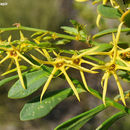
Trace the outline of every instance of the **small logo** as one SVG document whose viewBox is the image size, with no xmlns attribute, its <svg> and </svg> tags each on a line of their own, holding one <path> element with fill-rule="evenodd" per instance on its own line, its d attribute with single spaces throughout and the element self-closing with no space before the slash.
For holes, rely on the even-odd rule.
<svg viewBox="0 0 130 130">
<path fill-rule="evenodd" d="M 7 6 L 9 4 L 6 2 L 2 2 L 4 3 L 0 2 L 0 6 Z"/>
</svg>

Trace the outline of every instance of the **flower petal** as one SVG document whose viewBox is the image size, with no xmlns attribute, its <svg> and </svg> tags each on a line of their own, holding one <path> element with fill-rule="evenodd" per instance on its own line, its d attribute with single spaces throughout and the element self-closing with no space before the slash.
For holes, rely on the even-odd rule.
<svg viewBox="0 0 130 130">
<path fill-rule="evenodd" d="M 126 106 L 125 98 L 123 90 L 118 78 L 116 74 L 117 73 L 113 73 L 115 79 L 117 84 L 118 88 L 121 98 L 122 101 L 125 106 Z"/>
<path fill-rule="evenodd" d="M 17 51 L 18 56 L 27 62 L 31 65 L 36 67 L 40 67 L 34 64 L 29 60 L 18 52 Z"/>
<path fill-rule="evenodd" d="M 65 76 L 66 79 L 73 91 L 79 101 L 80 101 L 79 95 L 73 83 L 66 72 L 64 68 L 61 69 L 61 70 Z"/>
<path fill-rule="evenodd" d="M 22 75 L 20 67 L 18 60 L 18 58 L 14 58 L 16 65 L 18 74 L 21 84 L 24 89 L 26 89 Z"/>
<path fill-rule="evenodd" d="M 3 58 L 0 62 L 0 64 L 1 64 L 9 58 L 9 55 L 7 55 L 7 56 Z"/>
<path fill-rule="evenodd" d="M 90 70 L 78 65 L 74 64 L 70 65 L 72 64 L 66 64 L 66 66 L 74 68 L 85 72 L 92 73 L 98 73 L 98 72 Z"/>
<path fill-rule="evenodd" d="M 80 71 L 81 77 L 84 85 L 87 91 L 88 89 L 89 93 L 90 91 L 87 84 L 83 71 Z"/>
<path fill-rule="evenodd" d="M 106 104 L 105 99 L 106 95 L 108 82 L 109 74 L 107 71 L 105 81 L 104 81 L 103 94 L 103 102 L 105 106 Z"/>
<path fill-rule="evenodd" d="M 57 69 L 58 68 L 54 67 L 48 79 L 43 88 L 40 98 L 40 103 L 42 100 L 42 98 L 48 87 L 53 77 L 57 70 Z"/>
<path fill-rule="evenodd" d="M 106 80 L 107 73 L 105 72 L 101 80 L 101 84 L 102 88 L 104 85 L 103 85 L 105 78 Z"/>
</svg>

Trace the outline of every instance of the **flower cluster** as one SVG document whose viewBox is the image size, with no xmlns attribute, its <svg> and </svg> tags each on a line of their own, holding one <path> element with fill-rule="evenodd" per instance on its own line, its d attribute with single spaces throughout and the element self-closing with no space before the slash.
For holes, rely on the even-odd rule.
<svg viewBox="0 0 130 130">
<path fill-rule="evenodd" d="M 7 43 L 6 41 L 1 41 L 0 46 L 0 51 L 6 54 L 6 55 L 3 59 L 3 56 L 1 62 L 0 60 L 0 64 L 1 64 L 8 59 L 11 59 L 11 61 L 8 67 L 6 72 L 3 74 L 1 75 L 5 75 L 14 71 L 17 70 L 19 78 L 21 82 L 22 87 L 25 89 L 26 89 L 26 86 L 25 86 L 21 71 L 21 69 L 24 67 L 20 66 L 19 61 L 21 61 L 21 59 L 22 59 L 29 63 L 31 66 L 36 67 L 38 67 L 34 64 L 28 59 L 24 56 L 24 54 L 28 48 L 29 49 L 31 46 L 30 41 L 27 40 L 24 36 L 22 32 L 20 30 L 20 40 L 16 40 L 12 42 L 11 39 L 13 37 L 9 36 Z M 14 62 L 16 66 L 16 69 L 14 69 L 10 70 L 13 64 Z M 26 68 L 25 66 L 24 68 Z"/>
<path fill-rule="evenodd" d="M 48 52 L 46 52 L 48 51 L 44 49 L 40 50 L 44 53 L 41 53 L 46 57 L 48 61 L 44 61 L 37 58 L 31 55 L 33 59 L 37 61 L 37 62 L 41 64 L 52 65 L 54 67 L 48 79 L 43 88 L 41 95 L 40 101 L 42 101 L 42 98 L 50 83 L 53 77 L 58 70 L 62 71 L 61 72 L 60 74 L 64 74 L 65 77 L 70 86 L 74 92 L 74 93 L 79 101 L 80 101 L 79 95 L 73 83 L 69 77 L 66 71 L 67 70 L 70 68 L 73 68 L 79 70 L 80 72 L 81 77 L 85 87 L 89 92 L 89 88 L 88 88 L 84 74 L 84 72 L 93 73 L 97 73 L 97 72 L 90 70 L 84 67 L 82 67 L 82 63 L 91 64 L 89 65 L 95 66 L 97 65 L 89 61 L 83 59 L 82 57 L 86 55 L 91 55 L 91 53 L 93 53 L 97 48 L 98 47 L 93 47 L 95 48 L 89 49 L 89 50 L 78 55 L 79 54 L 75 54 L 71 57 L 62 56 L 58 54 L 54 51 L 53 52 L 56 57 L 57 58 L 52 58 Z"/>
<path fill-rule="evenodd" d="M 53 69 L 44 86 L 41 94 L 40 101 L 42 101 L 42 99 L 51 81 L 55 75 L 57 76 L 64 75 L 65 78 L 72 89 L 78 100 L 80 101 L 80 98 L 77 90 L 71 79 L 67 73 L 67 70 L 71 68 L 79 70 L 82 81 L 86 90 L 92 94 L 92 92 L 89 88 L 86 81 L 84 74 L 85 72 L 94 74 L 99 72 L 96 70 L 100 69 L 104 71 L 104 74 L 101 80 L 101 85 L 103 88 L 103 94 L 102 99 L 104 104 L 107 104 L 106 103 L 105 99 L 107 90 L 108 82 L 110 76 L 113 75 L 117 84 L 121 98 L 122 101 L 124 105 L 126 105 L 125 98 L 121 84 L 120 84 L 117 72 L 120 70 L 130 71 L 130 61 L 128 60 L 130 57 L 130 48 L 128 48 L 124 49 L 119 46 L 119 41 L 120 37 L 121 29 L 123 22 L 119 25 L 118 29 L 117 34 L 112 33 L 112 39 L 113 39 L 109 44 L 113 45 L 112 46 L 111 50 L 106 52 L 102 51 L 98 51 L 101 49 L 99 44 L 91 48 L 79 51 L 75 50 L 73 50 L 73 52 L 71 56 L 66 56 L 67 50 L 61 49 L 57 51 L 59 51 L 57 54 L 55 46 L 54 48 L 50 48 L 44 45 L 44 44 L 49 42 L 53 40 L 56 41 L 58 38 L 56 33 L 51 33 L 47 31 L 45 32 L 37 32 L 32 35 L 32 37 L 35 36 L 31 41 L 26 38 L 20 30 L 20 40 L 14 40 L 13 42 L 11 36 L 9 36 L 7 41 L 0 41 L 0 65 L 8 59 L 12 59 L 8 67 L 6 72 L 1 75 L 5 75 L 12 72 L 17 71 L 21 84 L 24 89 L 26 89 L 26 88 L 22 75 L 22 70 L 27 69 L 27 67 L 20 65 L 19 61 L 23 60 L 30 64 L 32 66 L 30 67 L 40 68 L 43 64 L 45 65 L 49 65 L 53 66 Z M 104 55 L 109 57 L 110 61 L 104 64 L 97 64 L 92 61 L 88 61 L 85 57 L 89 56 L 93 57 L 93 55 Z M 31 58 L 26 56 L 26 52 L 33 49 L 39 52 L 45 59 L 46 60 L 42 60 L 30 54 Z M 85 64 L 91 65 L 91 70 L 82 65 Z M 33 60 L 37 61 L 40 65 L 40 66 L 34 64 Z M 16 66 L 16 68 L 12 69 L 12 66 L 13 62 Z M 48 39 L 49 36 L 49 40 L 48 40 L 44 42 L 42 40 Z"/>
<path fill-rule="evenodd" d="M 121 27 L 123 23 L 121 23 L 118 28 L 118 31 L 116 37 L 113 33 L 112 35 L 113 41 L 110 43 L 113 44 L 113 48 L 108 52 L 97 52 L 94 54 L 101 55 L 108 55 L 110 58 L 110 62 L 109 62 L 104 65 L 97 66 L 92 68 L 92 70 L 94 70 L 101 69 L 105 71 L 105 72 L 102 78 L 101 83 L 101 84 L 103 88 L 103 102 L 105 105 L 105 99 L 107 88 L 108 80 L 111 75 L 113 75 L 117 84 L 121 98 L 122 101 L 124 105 L 126 105 L 123 90 L 120 83 L 117 75 L 117 71 L 119 70 L 123 70 L 130 71 L 130 62 L 126 60 L 123 60 L 129 55 L 130 51 L 130 48 L 124 49 L 120 48 L 118 45 L 119 39 L 120 37 Z M 119 64 L 119 61 L 123 63 L 123 66 Z M 122 58 L 122 57 L 125 53 L 125 58 Z"/>
</svg>

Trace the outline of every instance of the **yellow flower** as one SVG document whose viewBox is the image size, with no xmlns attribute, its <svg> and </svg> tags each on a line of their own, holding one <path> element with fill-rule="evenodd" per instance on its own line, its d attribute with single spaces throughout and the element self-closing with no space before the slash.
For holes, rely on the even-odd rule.
<svg viewBox="0 0 130 130">
<path fill-rule="evenodd" d="M 77 2 L 84 2 L 89 0 L 74 0 Z"/>
<path fill-rule="evenodd" d="M 12 46 L 11 40 L 11 36 L 10 35 L 8 39 L 9 47 L 4 46 L 0 46 L 0 49 L 6 52 L 7 55 L 0 61 L 0 65 L 1 64 L 8 59 L 11 59 L 11 61 L 8 67 L 8 71 L 10 69 L 14 61 L 17 69 L 17 70 L 20 81 L 23 88 L 26 89 L 22 75 L 22 73 L 20 67 L 19 60 L 22 59 L 29 63 L 31 65 L 37 67 L 36 65 L 35 65 L 24 56 L 21 54 L 23 52 L 20 52 L 20 50 L 19 46 L 16 46 L 16 48 L 13 44 Z M 6 71 L 3 75 L 7 73 Z"/>
<path fill-rule="evenodd" d="M 97 27 L 101 26 L 99 25 L 101 17 L 101 16 L 102 15 L 98 14 L 96 22 Z M 103 0 L 103 5 L 105 5 L 106 4 L 108 0 Z M 93 4 L 97 3 L 98 2 L 93 2 Z"/>
<path fill-rule="evenodd" d="M 53 77 L 58 70 L 60 70 L 62 74 L 64 74 L 65 77 L 70 86 L 74 92 L 74 93 L 79 101 L 80 101 L 80 99 L 77 91 L 73 83 L 66 72 L 67 69 L 71 67 L 72 68 L 74 68 L 80 71 L 81 76 L 84 84 L 87 90 L 89 91 L 85 78 L 83 72 L 96 73 L 98 72 L 92 71 L 81 66 L 82 63 L 85 63 L 95 66 L 95 64 L 91 62 L 83 60 L 82 57 L 88 54 L 90 55 L 90 53 L 94 51 L 94 50 L 98 48 L 96 47 L 94 48 L 93 48 L 89 50 L 78 55 L 74 55 L 71 57 L 67 57 L 58 55 L 57 53 L 53 51 L 53 52 L 56 57 L 57 58 L 52 58 L 49 56 L 51 58 L 47 59 L 48 61 L 39 60 L 39 59 L 33 56 L 31 57 L 35 60 L 41 64 L 46 64 L 53 65 L 54 67 L 47 81 L 44 86 L 41 94 L 40 101 L 42 101 L 42 98 L 48 87 Z M 43 54 L 44 54 L 45 58 L 47 55 L 47 58 L 49 54 L 48 52 L 44 50 Z"/>
<path fill-rule="evenodd" d="M 103 102 L 105 105 L 105 99 L 107 88 L 108 80 L 111 75 L 113 75 L 117 84 L 121 98 L 122 101 L 124 105 L 126 105 L 125 100 L 125 99 L 124 95 L 123 90 L 119 81 L 118 77 L 116 73 L 117 70 L 125 70 L 130 71 L 130 64 L 125 61 L 122 58 L 121 60 L 120 54 L 124 52 L 126 52 L 130 50 L 130 48 L 129 48 L 125 50 L 120 50 L 118 46 L 118 42 L 120 37 L 121 28 L 123 23 L 121 23 L 118 28 L 118 31 L 116 36 L 115 38 L 114 34 L 112 34 L 113 36 L 113 47 L 111 51 L 107 52 L 95 52 L 95 54 L 104 55 L 109 55 L 110 59 L 111 59 L 110 62 L 106 63 L 105 65 L 97 66 L 93 67 L 92 70 L 94 70 L 101 69 L 105 71 L 105 72 L 102 78 L 101 83 L 101 84 L 103 88 Z M 122 62 L 126 65 L 124 66 L 117 64 L 117 60 L 123 61 Z"/>
</svg>

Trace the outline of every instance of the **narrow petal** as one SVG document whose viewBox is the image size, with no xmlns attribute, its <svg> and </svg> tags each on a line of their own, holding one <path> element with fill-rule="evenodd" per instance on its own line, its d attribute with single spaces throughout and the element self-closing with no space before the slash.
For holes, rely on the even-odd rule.
<svg viewBox="0 0 130 130">
<path fill-rule="evenodd" d="M 90 91 L 87 84 L 83 71 L 80 71 L 81 77 L 84 85 L 87 91 L 88 89 L 89 93 Z"/>
<path fill-rule="evenodd" d="M 17 52 L 19 57 L 26 61 L 27 62 L 31 65 L 33 66 L 40 67 L 34 64 L 29 60 L 18 52 Z"/>
<path fill-rule="evenodd" d="M 20 40 L 22 41 L 26 40 L 26 39 L 23 34 L 21 30 L 20 33 Z"/>
<path fill-rule="evenodd" d="M 3 58 L 0 62 L 0 64 L 1 64 L 9 58 L 9 55 L 7 55 L 7 56 Z"/>
<path fill-rule="evenodd" d="M 128 67 L 117 65 L 116 68 L 117 69 L 130 71 L 130 67 Z"/>
<path fill-rule="evenodd" d="M 105 5 L 106 4 L 108 0 L 103 0 L 103 4 Z"/>
<path fill-rule="evenodd" d="M 102 88 L 104 85 L 103 85 L 105 78 L 106 80 L 107 73 L 105 72 L 101 80 L 101 84 Z"/>
<path fill-rule="evenodd" d="M 66 72 L 64 68 L 61 69 L 61 70 L 65 76 L 66 79 L 73 91 L 79 101 L 80 101 L 79 95 L 73 83 Z"/>
<path fill-rule="evenodd" d="M 122 101 L 125 106 L 126 106 L 125 98 L 123 90 L 118 78 L 116 74 L 117 73 L 113 73 L 115 79 L 117 84 L 118 88 L 121 98 Z"/>
<path fill-rule="evenodd" d="M 52 60 L 51 59 L 50 55 L 49 54 L 46 49 L 42 49 L 42 50 L 44 53 L 44 54 L 48 61 Z"/>
<path fill-rule="evenodd" d="M 48 87 L 53 77 L 57 70 L 57 68 L 55 66 L 51 73 L 43 88 L 40 98 L 40 103 L 42 100 L 42 98 Z"/>
<path fill-rule="evenodd" d="M 95 46 L 97 47 L 94 47 L 85 51 L 86 52 L 82 52 L 80 55 L 76 56 L 76 58 L 80 58 L 86 55 L 90 55 L 94 53 L 94 51 L 98 49 L 99 47 L 100 46 Z"/>
<path fill-rule="evenodd" d="M 101 15 L 99 13 L 96 20 L 96 23 L 97 27 L 100 27 L 99 22 L 100 24 Z"/>
<path fill-rule="evenodd" d="M 118 29 L 116 37 L 116 42 L 118 45 L 119 37 L 120 39 L 121 28 L 123 24 L 123 22 L 121 22 L 118 27 Z"/>
<path fill-rule="evenodd" d="M 110 52 L 91 52 L 90 55 L 110 55 Z"/>
<path fill-rule="evenodd" d="M 4 76 L 10 73 L 17 71 L 17 68 L 16 68 L 9 70 L 1 74 L 1 76 Z M 25 66 L 20 66 L 21 71 L 22 70 L 26 70 L 28 68 Z"/>
<path fill-rule="evenodd" d="M 22 75 L 19 63 L 17 58 L 15 58 L 15 61 L 17 69 L 18 74 L 21 84 L 24 89 L 26 89 Z"/>
<path fill-rule="evenodd" d="M 74 65 L 68 64 L 66 64 L 66 66 L 74 68 L 78 70 L 90 73 L 98 73 L 98 72 L 90 70 L 78 65 L 72 64 Z"/>
<path fill-rule="evenodd" d="M 92 62 L 81 59 L 81 63 L 86 63 L 93 66 L 98 66 L 98 65 Z"/>
<path fill-rule="evenodd" d="M 39 59 L 32 55 L 30 56 L 39 63 L 42 64 L 47 64 L 54 65 L 54 62 L 48 61 L 44 61 Z"/>
<path fill-rule="evenodd" d="M 9 63 L 8 67 L 6 71 L 9 71 L 11 68 L 13 64 L 14 59 L 11 59 L 10 64 Z"/>
<path fill-rule="evenodd" d="M 106 104 L 105 100 L 107 89 L 108 81 L 109 77 L 109 73 L 107 71 L 105 81 L 104 81 L 103 94 L 103 102 L 105 106 Z"/>
</svg>

